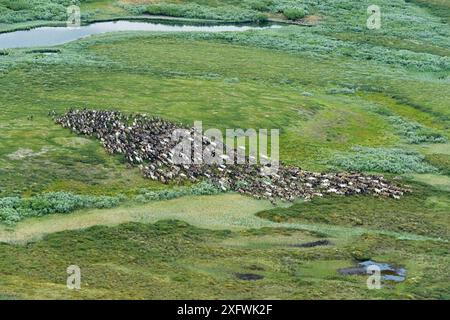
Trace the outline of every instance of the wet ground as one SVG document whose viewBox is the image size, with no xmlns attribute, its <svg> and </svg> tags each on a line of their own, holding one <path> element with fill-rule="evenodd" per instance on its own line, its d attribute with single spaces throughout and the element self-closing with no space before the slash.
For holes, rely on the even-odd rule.
<svg viewBox="0 0 450 320">
<path fill-rule="evenodd" d="M 11 32 L 0 34 L 0 49 L 18 48 L 48 46 L 59 45 L 96 34 L 124 31 L 140 31 L 163 32 L 240 32 L 253 29 L 276 28 L 281 26 L 275 25 L 264 26 L 250 25 L 234 25 L 230 24 L 222 25 L 198 25 L 176 24 L 172 22 L 161 23 L 157 23 L 129 21 L 109 21 L 107 22 L 100 22 L 78 27 L 41 27 L 29 30 Z"/>
</svg>

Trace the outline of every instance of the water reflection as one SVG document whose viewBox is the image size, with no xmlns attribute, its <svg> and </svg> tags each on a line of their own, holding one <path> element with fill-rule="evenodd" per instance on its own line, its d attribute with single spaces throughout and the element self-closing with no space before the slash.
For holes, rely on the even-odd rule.
<svg viewBox="0 0 450 320">
<path fill-rule="evenodd" d="M 281 27 L 276 25 L 264 26 L 240 25 L 184 25 L 176 24 L 120 21 L 105 22 L 95 23 L 77 28 L 55 27 L 42 27 L 25 31 L 18 31 L 0 34 L 0 49 L 27 47 L 52 46 L 62 44 L 92 35 L 110 32 L 129 31 L 175 32 L 240 32 L 255 29 L 276 28 Z"/>
</svg>

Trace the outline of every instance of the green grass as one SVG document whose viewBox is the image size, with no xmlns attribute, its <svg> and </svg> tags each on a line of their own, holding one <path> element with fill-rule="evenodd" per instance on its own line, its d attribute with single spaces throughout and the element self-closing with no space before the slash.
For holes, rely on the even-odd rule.
<svg viewBox="0 0 450 320">
<path fill-rule="evenodd" d="M 405 2 L 410 2 L 419 6 L 425 8 L 435 15 L 441 17 L 447 21 L 448 23 L 450 20 L 450 4 L 448 1 L 444 0 L 408 0 Z"/>
<path fill-rule="evenodd" d="M 175 298 L 254 299 L 270 298 L 275 299 L 328 298 L 341 299 L 356 298 L 375 299 L 448 298 L 445 267 L 448 262 L 445 252 L 446 245 L 430 242 L 408 243 L 381 236 L 359 236 L 354 244 L 340 243 L 333 246 L 310 249 L 289 248 L 284 244 L 314 239 L 314 235 L 287 229 L 275 230 L 269 228 L 256 231 L 213 231 L 194 227 L 186 223 L 172 220 L 166 220 L 153 224 L 125 224 L 115 227 L 104 227 L 100 226 L 78 231 L 67 231 L 47 236 L 41 241 L 24 246 L 0 244 L 0 255 L 7 257 L 0 261 L 2 273 L 0 291 L 2 295 L 24 298 L 93 299 L 103 298 L 124 299 L 160 299 Z M 341 277 L 336 270 L 340 267 L 351 266 L 354 258 L 362 255 L 381 260 L 394 261 L 408 268 L 408 281 L 396 286 L 388 286 L 380 290 L 367 290 L 364 277 Z M 73 292 L 65 287 L 67 266 L 72 264 L 80 265 L 82 277 L 82 290 Z M 236 272 L 262 274 L 265 278 L 256 282 L 239 280 L 234 277 Z M 251 242 L 264 238 L 279 239 L 278 242 L 256 247 Z"/>
<path fill-rule="evenodd" d="M 368 172 L 381 172 L 399 174 L 416 172 L 414 173 L 431 173 L 439 171 L 435 167 L 425 162 L 425 157 L 414 151 L 407 151 L 397 148 L 388 149 L 384 148 L 371 148 L 355 147 L 351 152 L 336 154 L 334 158 L 330 159 L 329 163 L 336 168 L 340 168 L 347 171 Z"/>
<path fill-rule="evenodd" d="M 436 187 L 438 189 L 443 190 L 449 192 L 450 190 L 450 178 L 447 176 L 440 175 L 434 174 L 416 174 L 409 176 L 413 179 L 419 182 L 425 183 L 432 186 Z"/>
<path fill-rule="evenodd" d="M 159 190 L 152 190 L 144 188 L 139 189 L 138 195 L 127 196 L 123 194 L 119 194 L 115 197 L 107 196 L 94 196 L 80 195 L 69 192 L 50 192 L 44 193 L 31 197 L 6 197 L 0 198 L 0 223 L 13 228 L 18 222 L 27 218 L 36 217 L 40 217 L 52 214 L 68 214 L 81 209 L 94 208 L 112 208 L 124 203 L 130 204 L 137 203 L 143 204 L 155 201 L 170 200 L 185 196 L 216 195 L 224 192 L 221 189 L 207 182 L 201 182 L 187 187 Z"/>
<path fill-rule="evenodd" d="M 431 164 L 440 170 L 443 174 L 448 175 L 450 175 L 450 155 L 446 154 L 440 154 L 436 153 L 438 154 L 433 154 L 426 156 L 426 160 Z"/>
<path fill-rule="evenodd" d="M 128 203 L 110 210 L 86 210 L 71 214 L 56 214 L 38 218 L 32 218 L 19 222 L 13 229 L 1 225 L 1 242 L 24 243 L 42 238 L 46 234 L 69 230 L 81 229 L 97 225 L 117 225 L 122 223 L 131 222 L 153 223 L 163 219 L 179 219 L 200 227 L 212 229 L 228 228 L 241 230 L 242 229 L 263 227 L 274 224 L 258 218 L 253 214 L 272 207 L 268 201 L 260 201 L 234 194 L 211 196 L 193 196 L 165 201 L 150 202 L 145 204 Z M 242 212 L 241 207 L 247 207 L 246 212 Z"/>
<path fill-rule="evenodd" d="M 256 217 L 256 213 L 273 208 L 267 201 L 260 201 L 234 194 L 206 196 L 189 196 L 173 200 L 153 202 L 143 205 L 138 205 L 131 203 L 126 204 L 119 207 L 106 210 L 86 210 L 68 215 L 64 214 L 56 214 L 38 218 L 32 218 L 19 222 L 13 228 L 1 226 L 0 231 L 0 238 L 1 242 L 24 243 L 38 239 L 47 234 L 67 230 L 81 229 L 97 225 L 115 225 L 128 222 L 152 223 L 164 219 L 175 219 L 184 221 L 198 227 L 212 229 L 242 230 L 268 227 L 275 228 L 290 228 L 318 233 L 343 239 L 358 236 L 365 233 L 386 235 L 399 239 L 415 241 L 433 240 L 441 242 L 442 231 L 432 233 L 435 237 L 428 237 L 424 231 L 409 229 L 405 232 L 401 229 L 394 229 L 380 225 L 367 228 L 315 222 L 311 223 L 285 223 L 273 222 Z M 282 210 L 287 205 L 281 205 L 278 209 Z M 245 207 L 245 212 L 241 209 Z M 263 218 L 265 214 L 260 214 Z"/>
<path fill-rule="evenodd" d="M 296 204 L 288 208 L 277 208 L 258 213 L 258 216 L 278 222 L 306 223 L 316 223 L 347 226 L 373 228 L 398 232 L 407 232 L 425 235 L 431 235 L 448 239 L 450 235 L 448 230 L 450 202 L 446 191 L 429 190 L 430 186 L 415 186 L 410 194 L 404 196 L 401 200 L 397 200 L 389 198 L 367 197 L 360 196 L 342 197 L 314 198 L 311 202 Z"/>
<path fill-rule="evenodd" d="M 0 52 L 0 135 L 0 197 L 15 195 L 27 197 L 46 192 L 62 191 L 91 196 L 124 194 L 133 199 L 143 188 L 150 192 L 173 188 L 142 178 L 138 168 L 129 168 L 120 156 L 107 155 L 97 140 L 75 135 L 53 123 L 47 111 L 64 112 L 71 107 L 112 108 L 128 112 L 143 112 L 192 125 L 194 120 L 202 120 L 205 128 L 277 128 L 281 130 L 281 161 L 310 170 L 330 170 L 328 160 L 357 146 L 378 150 L 416 151 L 421 165 L 436 167 L 434 174 L 420 174 L 417 166 L 396 182 L 410 184 L 413 192 L 399 200 L 369 197 L 328 197 L 274 208 L 270 203 L 232 194 L 183 198 L 139 204 L 131 203 L 105 210 L 89 210 L 24 219 L 14 227 L 0 227 L 0 298 L 62 298 L 81 299 L 104 298 L 230 298 L 433 299 L 449 299 L 448 276 L 449 185 L 448 168 L 449 144 L 407 144 L 407 134 L 389 120 L 401 116 L 402 125 L 414 123 L 449 140 L 449 49 L 448 4 L 443 0 L 377 1 L 382 11 L 382 29 L 366 30 L 366 8 L 372 1 L 327 1 L 303 0 L 302 8 L 319 20 L 315 27 L 288 26 L 272 30 L 216 34 L 158 34 L 135 32 L 101 35 L 66 44 L 48 54 L 46 48 L 7 50 Z M 406 266 L 409 275 L 404 283 L 386 286 L 381 290 L 366 290 L 364 277 L 344 277 L 335 271 L 365 257 Z M 4 9 L 6 1 L 0 0 L 0 31 L 64 22 L 64 6 L 58 6 L 54 15 L 40 16 L 50 4 L 50 0 L 39 0 L 43 7 Z M 105 0 L 82 2 L 83 22 L 143 14 L 148 3 L 131 7 Z M 176 2 L 199 4 L 205 12 L 218 12 L 225 6 L 258 11 L 278 20 L 291 1 L 275 0 L 258 7 L 250 1 L 197 0 Z M 66 267 L 77 263 L 82 269 L 82 291 L 76 292 L 66 290 Z M 286 246 L 325 238 L 334 245 L 305 249 Z M 263 274 L 265 279 L 254 282 L 236 280 L 234 272 Z M 373 170 L 368 159 L 362 159 L 361 171 Z M 403 167 L 408 163 L 395 156 L 392 166 Z"/>
<path fill-rule="evenodd" d="M 324 161 L 336 152 L 349 151 L 354 146 L 394 146 L 401 143 L 395 129 L 384 116 L 368 111 L 364 104 L 390 107 L 390 100 L 376 101 L 358 95 L 343 95 L 326 93 L 337 83 L 357 83 L 362 87 L 377 87 L 382 85 L 377 63 L 351 64 L 339 57 L 328 60 L 264 49 L 206 41 L 192 41 L 183 37 L 151 36 L 141 34 L 137 36 L 123 36 L 108 35 L 65 46 L 61 52 L 48 56 L 18 50 L 4 57 L 7 74 L 0 77 L 0 81 L 6 92 L 0 99 L 4 107 L 1 119 L 5 126 L 0 152 L 3 165 L 0 176 L 3 194 L 20 193 L 30 194 L 44 190 L 57 192 L 61 185 L 64 190 L 75 188 L 77 192 L 97 192 L 105 185 L 109 186 L 107 192 L 126 192 L 131 188 L 147 186 L 159 187 L 155 183 L 141 179 L 138 170 L 126 169 L 121 158 L 108 156 L 96 141 L 84 140 L 86 144 L 76 145 L 64 142 L 75 136 L 53 124 L 47 113 L 53 109 L 62 112 L 72 107 L 114 108 L 129 112 L 145 112 L 193 125 L 194 120 L 201 119 L 205 127 L 232 128 L 281 128 L 281 157 L 283 161 L 309 169 L 320 170 L 326 168 Z M 396 80 L 402 70 L 386 69 L 383 83 L 390 83 L 390 91 L 410 97 L 414 92 L 404 87 L 405 81 Z M 444 98 L 448 88 L 436 82 L 430 83 L 418 79 L 413 72 L 410 76 L 411 85 L 433 88 L 435 100 Z M 444 122 L 439 116 L 425 110 L 427 125 L 443 133 Z M 20 149 L 29 149 L 39 155 L 11 161 L 9 157 Z M 426 108 L 440 113 L 440 102 L 428 101 Z M 362 77 L 362 69 L 372 70 L 374 77 Z M 401 104 L 408 114 L 415 114 L 415 108 Z M 28 95 L 20 95 L 13 89 L 22 86 Z M 189 64 L 177 64 L 181 60 L 189 60 Z M 312 92 L 313 96 L 302 95 L 305 91 Z M 24 168 L 32 172 L 31 177 Z M 14 173 L 15 179 L 8 179 Z M 239 79 L 232 82 L 227 79 Z"/>
</svg>

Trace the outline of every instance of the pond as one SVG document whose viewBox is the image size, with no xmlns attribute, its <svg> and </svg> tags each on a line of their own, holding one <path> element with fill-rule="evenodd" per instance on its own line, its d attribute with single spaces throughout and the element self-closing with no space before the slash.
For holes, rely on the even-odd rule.
<svg viewBox="0 0 450 320">
<path fill-rule="evenodd" d="M 361 262 L 355 267 L 343 268 L 338 270 L 340 274 L 347 275 L 369 275 L 368 268 L 371 266 L 375 266 L 379 268 L 381 275 L 381 279 L 389 281 L 398 282 L 403 282 L 406 278 L 406 269 L 401 267 L 396 267 L 391 264 L 387 263 L 381 263 L 370 260 Z"/>
<path fill-rule="evenodd" d="M 240 32 L 255 29 L 280 28 L 279 25 L 258 26 L 256 25 L 233 25 L 229 24 L 223 25 L 188 25 L 184 24 L 124 21 L 116 21 L 100 22 L 82 26 L 78 28 L 60 27 L 41 27 L 29 30 L 4 33 L 0 34 L 0 49 L 36 47 L 51 46 L 58 45 L 97 34 L 112 32 L 127 31 L 141 31 L 164 32 Z"/>
</svg>

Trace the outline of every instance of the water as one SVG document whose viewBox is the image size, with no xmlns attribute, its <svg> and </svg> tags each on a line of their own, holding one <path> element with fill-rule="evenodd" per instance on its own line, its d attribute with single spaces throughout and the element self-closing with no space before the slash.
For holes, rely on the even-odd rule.
<svg viewBox="0 0 450 320">
<path fill-rule="evenodd" d="M 112 22 L 105 22 L 95 23 L 77 28 L 57 27 L 41 27 L 25 31 L 18 31 L 0 34 L 0 49 L 32 47 L 54 46 L 97 34 L 122 31 L 142 31 L 165 32 L 224 32 L 228 31 L 235 32 L 240 32 L 255 29 L 277 28 L 281 26 L 273 25 L 267 27 L 242 25 L 184 25 L 142 22 L 120 21 L 114 21 Z"/>
<path fill-rule="evenodd" d="M 369 266 L 375 266 L 379 267 L 381 274 L 381 278 L 384 280 L 396 282 L 403 282 L 406 278 L 406 269 L 401 267 L 397 268 L 390 264 L 386 263 L 380 263 L 370 260 L 368 260 L 360 263 L 359 262 L 357 267 L 344 268 L 338 270 L 341 274 L 348 275 L 368 275 L 367 270 Z"/>
</svg>

